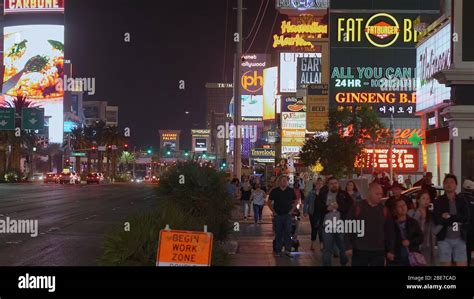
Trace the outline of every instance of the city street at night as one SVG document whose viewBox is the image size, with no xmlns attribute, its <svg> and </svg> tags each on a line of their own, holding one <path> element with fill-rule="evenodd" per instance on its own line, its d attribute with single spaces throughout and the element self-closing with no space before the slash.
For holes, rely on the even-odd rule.
<svg viewBox="0 0 474 299">
<path fill-rule="evenodd" d="M 95 266 L 102 252 L 101 247 L 107 232 L 124 226 L 126 218 L 146 211 L 155 205 L 156 199 L 153 187 L 142 185 L 136 186 L 114 185 L 78 185 L 74 186 L 66 185 L 45 185 L 0 185 L 0 216 L 3 220 L 7 217 L 19 220 L 38 220 L 39 228 L 39 234 L 36 238 L 29 235 L 0 234 L 0 266 Z"/>
<path fill-rule="evenodd" d="M 473 287 L 474 247 L 474 31 L 468 17 L 474 15 L 474 0 L 203 0 L 195 1 L 113 0 L 0 0 L 0 247 L 0 299 L 50 294 L 59 297 L 93 298 L 101 293 L 138 298 L 143 292 L 161 298 L 166 289 L 174 297 L 283 296 L 300 297 L 305 289 L 314 297 L 329 291 L 332 298 L 397 295 L 424 298 L 436 293 L 450 299 Z"/>
</svg>

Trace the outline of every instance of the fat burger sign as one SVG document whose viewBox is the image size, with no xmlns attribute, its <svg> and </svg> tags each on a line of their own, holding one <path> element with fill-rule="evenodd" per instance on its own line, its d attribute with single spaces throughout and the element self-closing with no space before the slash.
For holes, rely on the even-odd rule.
<svg viewBox="0 0 474 299">
<path fill-rule="evenodd" d="M 60 13 L 64 12 L 64 0 L 4 0 L 4 8 L 5 14 L 22 13 L 52 12 L 60 12 Z"/>
</svg>

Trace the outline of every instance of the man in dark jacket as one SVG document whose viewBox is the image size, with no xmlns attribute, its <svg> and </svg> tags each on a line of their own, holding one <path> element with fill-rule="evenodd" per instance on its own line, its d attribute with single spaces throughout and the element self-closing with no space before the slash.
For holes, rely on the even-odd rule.
<svg viewBox="0 0 474 299">
<path fill-rule="evenodd" d="M 395 260 L 394 249 L 394 221 L 387 209 L 382 203 L 383 189 L 380 184 L 374 182 L 369 185 L 369 193 L 368 198 L 354 205 L 350 210 L 347 217 L 348 220 L 365 222 L 365 232 L 363 236 L 359 236 L 355 234 L 349 234 L 346 239 L 347 249 L 346 255 L 352 256 L 352 266 L 370 266 L 383 267 L 386 259 L 391 262 Z"/>
<path fill-rule="evenodd" d="M 466 180 L 463 185 L 463 187 L 465 191 L 463 195 L 466 200 L 469 207 L 470 215 L 470 220 L 468 232 L 467 243 L 467 254 L 468 266 L 471 266 L 472 256 L 472 255 L 474 251 L 474 182 L 470 180 Z"/>
<path fill-rule="evenodd" d="M 321 199 L 325 205 L 325 211 L 321 214 L 322 217 L 320 221 L 323 225 L 323 242 L 324 246 L 323 253 L 323 266 L 331 266 L 334 246 L 338 247 L 340 254 L 340 263 L 344 266 L 348 263 L 348 259 L 345 253 L 344 238 L 344 233 L 326 232 L 325 227 L 326 221 L 332 221 L 345 220 L 350 209 L 354 202 L 352 198 L 347 192 L 342 190 L 337 179 L 332 176 L 328 181 L 329 185 L 328 192 L 321 191 Z"/>
<path fill-rule="evenodd" d="M 457 266 L 467 266 L 467 248 L 466 244 L 467 238 L 469 218 L 469 208 L 466 200 L 461 196 L 456 193 L 458 183 L 456 175 L 448 174 L 445 178 L 443 183 L 445 194 L 437 198 L 434 203 L 434 218 L 435 224 L 443 226 L 437 235 L 439 254 L 439 260 L 443 266 L 452 266 L 452 261 Z"/>
</svg>

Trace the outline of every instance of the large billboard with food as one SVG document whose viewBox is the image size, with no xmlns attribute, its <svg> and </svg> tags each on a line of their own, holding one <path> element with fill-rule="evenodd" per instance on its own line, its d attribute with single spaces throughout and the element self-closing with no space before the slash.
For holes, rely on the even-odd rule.
<svg viewBox="0 0 474 299">
<path fill-rule="evenodd" d="M 4 64 L 5 68 L 2 92 L 5 96 L 5 100 L 10 101 L 18 95 L 25 95 L 38 106 L 45 108 L 45 115 L 49 121 L 49 138 L 51 143 L 63 143 L 63 104 L 64 92 L 62 86 L 57 85 L 64 76 L 64 25 L 25 25 L 23 26 L 12 26 L 4 28 Z"/>
</svg>

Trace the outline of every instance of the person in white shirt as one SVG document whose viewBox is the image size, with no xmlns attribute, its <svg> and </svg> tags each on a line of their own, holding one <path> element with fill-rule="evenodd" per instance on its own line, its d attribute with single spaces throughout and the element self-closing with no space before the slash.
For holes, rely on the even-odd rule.
<svg viewBox="0 0 474 299">
<path fill-rule="evenodd" d="M 263 208 L 265 204 L 266 193 L 262 190 L 260 185 L 261 184 L 257 183 L 254 190 L 252 192 L 250 199 L 253 204 L 254 214 L 255 224 L 260 223 L 262 223 L 262 220 Z"/>
</svg>

